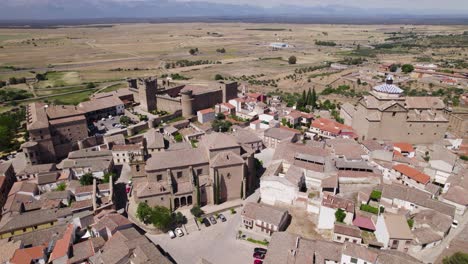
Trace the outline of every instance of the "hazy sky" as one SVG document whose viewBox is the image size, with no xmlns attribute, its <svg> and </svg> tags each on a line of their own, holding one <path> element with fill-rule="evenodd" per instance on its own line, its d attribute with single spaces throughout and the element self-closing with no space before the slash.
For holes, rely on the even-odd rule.
<svg viewBox="0 0 468 264">
<path fill-rule="evenodd" d="M 324 5 L 338 5 L 365 8 L 367 7 L 371 8 L 391 8 L 432 9 L 442 9 L 463 10 L 468 11 L 468 0 L 325 0 L 290 0 L 286 1 L 282 0 L 205 0 L 209 2 L 226 3 L 237 3 L 266 6 L 265 7 L 284 4 L 307 6 Z M 113 0 L 116 1 L 139 1 L 137 0 Z M 193 0 L 175 0 L 178 1 L 195 1 Z"/>
<path fill-rule="evenodd" d="M 337 5 L 364 8 L 384 8 L 407 9 L 431 9 L 435 10 L 439 9 L 448 10 L 468 11 L 468 0 L 286 0 L 288 1 L 282 0 L 163 0 L 161 1 L 184 2 L 199 2 L 199 1 L 230 4 L 242 4 L 257 5 L 265 7 L 275 6 L 284 4 L 291 5 L 307 6 L 326 5 Z M 0 0 L 0 5 L 2 3 L 25 5 L 23 4 L 39 5 L 43 3 L 50 4 L 63 4 L 69 2 L 80 1 L 82 0 Z M 157 2 L 162 0 L 91 0 L 96 3 L 103 2 Z"/>
</svg>

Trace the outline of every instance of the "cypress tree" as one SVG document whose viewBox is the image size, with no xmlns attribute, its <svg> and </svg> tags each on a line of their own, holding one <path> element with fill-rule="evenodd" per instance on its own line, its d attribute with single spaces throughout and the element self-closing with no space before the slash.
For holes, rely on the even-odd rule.
<svg viewBox="0 0 468 264">
<path fill-rule="evenodd" d="M 315 89 L 316 88 L 313 88 L 311 96 L 311 104 L 314 109 L 317 107 L 317 98 L 318 100 L 317 95 Z"/>
<path fill-rule="evenodd" d="M 309 88 L 306 99 L 306 105 L 312 105 L 312 100 L 311 89 Z"/>
</svg>

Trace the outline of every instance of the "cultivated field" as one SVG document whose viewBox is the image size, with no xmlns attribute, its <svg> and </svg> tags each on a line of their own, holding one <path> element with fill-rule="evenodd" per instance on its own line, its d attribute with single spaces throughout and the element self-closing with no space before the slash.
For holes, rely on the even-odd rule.
<svg viewBox="0 0 468 264">
<path fill-rule="evenodd" d="M 375 69 L 382 63 L 440 62 L 461 60 L 466 62 L 468 57 L 468 35 L 462 35 L 468 30 L 466 26 L 346 25 L 254 24 L 236 23 L 179 23 L 175 24 L 119 24 L 108 27 L 95 26 L 40 29 L 0 29 L 0 79 L 5 81 L 12 77 L 34 78 L 37 73 L 46 74 L 47 80 L 32 83 L 15 85 L 1 89 L 16 89 L 31 93 L 30 100 L 86 89 L 86 85 L 92 82 L 102 87 L 110 83 L 120 82 L 127 77 L 168 75 L 177 73 L 191 80 L 179 81 L 201 84 L 213 81 L 217 74 L 228 80 L 236 80 L 246 85 L 251 90 L 297 92 L 313 87 L 319 92 L 329 85 L 349 84 L 357 91 L 369 90 L 370 85 L 357 85 L 343 79 L 344 75 L 356 71 L 357 67 L 365 69 Z M 331 70 L 326 63 L 345 62 L 347 58 L 364 60 L 345 70 Z M 289 47 L 277 50 L 268 46 L 274 42 L 288 43 Z M 297 65 L 287 64 L 290 56 L 297 56 Z M 75 98 L 80 99 L 91 92 L 85 91 L 78 94 Z M 181 60 L 187 60 L 193 64 L 175 64 Z M 189 55 L 189 49 L 199 49 L 194 55 Z M 2 110 L 9 109 L 3 104 Z M 122 86 L 112 86 L 111 90 Z M 394 46 L 381 46 L 390 43 Z"/>
</svg>

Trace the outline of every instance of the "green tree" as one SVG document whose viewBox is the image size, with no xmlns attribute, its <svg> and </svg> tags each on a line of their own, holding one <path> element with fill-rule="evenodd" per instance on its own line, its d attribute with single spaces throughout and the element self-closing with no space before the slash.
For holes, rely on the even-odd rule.
<svg viewBox="0 0 468 264">
<path fill-rule="evenodd" d="M 409 73 L 413 71 L 414 69 L 413 65 L 409 64 L 403 64 L 401 68 L 404 73 Z"/>
<path fill-rule="evenodd" d="M 311 98 L 311 103 L 313 104 L 311 104 L 314 109 L 317 108 L 317 98 L 318 100 L 317 94 L 315 88 L 313 88 Z"/>
<path fill-rule="evenodd" d="M 297 60 L 298 59 L 294 56 L 290 56 L 288 59 L 288 63 L 291 64 L 296 64 Z"/>
<path fill-rule="evenodd" d="M 201 206 L 193 206 L 190 211 L 195 217 L 199 217 L 204 214 L 204 211 L 199 207 Z"/>
<path fill-rule="evenodd" d="M 343 223 L 346 216 L 346 214 L 340 207 L 335 213 L 335 218 L 337 222 Z"/>
<path fill-rule="evenodd" d="M 61 183 L 57 185 L 57 188 L 53 191 L 65 191 L 67 186 L 65 182 L 61 182 Z"/>
<path fill-rule="evenodd" d="M 310 105 L 311 107 L 312 103 L 312 95 L 310 87 L 307 93 L 306 100 L 306 105 Z"/>
<path fill-rule="evenodd" d="M 173 221 L 172 213 L 171 213 L 170 209 L 167 208 L 162 206 L 157 206 L 152 209 L 151 219 L 151 223 L 157 228 L 161 230 L 166 231 L 170 228 L 171 224 Z"/>
<path fill-rule="evenodd" d="M 9 81 L 8 81 L 10 85 L 13 85 L 18 84 L 18 80 L 14 77 L 9 78 Z"/>
<path fill-rule="evenodd" d="M 187 222 L 187 218 L 180 212 L 176 212 L 178 213 L 173 213 L 172 216 L 172 220 L 176 226 L 180 226 L 180 225 L 188 223 Z"/>
<path fill-rule="evenodd" d="M 112 172 L 109 172 L 104 174 L 102 182 L 105 183 L 109 183 L 110 181 L 110 177 L 111 175 L 113 180 L 115 183 L 116 178 L 116 174 Z"/>
<path fill-rule="evenodd" d="M 88 185 L 92 185 L 93 184 L 93 180 L 94 178 L 92 174 L 93 173 L 87 173 L 80 177 L 79 181 L 82 186 Z"/>
<path fill-rule="evenodd" d="M 37 73 L 39 74 L 36 74 L 35 78 L 39 81 L 47 80 L 46 76 L 47 75 L 43 74 Z"/>
<path fill-rule="evenodd" d="M 216 80 L 224 80 L 223 76 L 220 74 L 216 74 L 214 78 Z"/>
<path fill-rule="evenodd" d="M 127 126 L 131 123 L 131 119 L 127 116 L 121 116 L 119 120 L 121 124 L 122 124 L 126 126 Z"/>
<path fill-rule="evenodd" d="M 461 252 L 457 252 L 452 255 L 453 256 L 447 257 L 446 256 L 443 260 L 443 264 L 467 264 L 468 262 L 468 254 L 466 253 Z"/>
<path fill-rule="evenodd" d="M 392 64 L 389 69 L 391 73 L 392 72 L 396 72 L 398 68 L 398 65 L 396 64 Z"/>
<path fill-rule="evenodd" d="M 96 86 L 92 81 L 90 84 L 89 82 L 86 86 L 87 89 L 91 89 L 96 87 Z"/>
<path fill-rule="evenodd" d="M 183 136 L 181 134 L 177 132 L 178 133 L 174 134 L 174 140 L 177 142 L 182 142 L 183 140 Z"/>
<path fill-rule="evenodd" d="M 152 209 L 148 204 L 144 203 L 139 203 L 137 208 L 136 215 L 139 220 L 146 224 L 150 223 L 150 222 L 152 215 L 153 210 Z"/>
</svg>

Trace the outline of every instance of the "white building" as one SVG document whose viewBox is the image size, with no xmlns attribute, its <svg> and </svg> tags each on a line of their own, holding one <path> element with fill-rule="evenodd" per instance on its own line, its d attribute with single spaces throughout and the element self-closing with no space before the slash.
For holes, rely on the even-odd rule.
<svg viewBox="0 0 468 264">
<path fill-rule="evenodd" d="M 320 209 L 318 222 L 317 227 L 319 229 L 333 229 L 334 227 L 336 218 L 335 213 L 340 209 L 346 214 L 345 218 L 343 222 L 346 224 L 352 224 L 354 213 L 354 202 L 350 200 L 335 196 L 326 194 L 328 195 L 324 195 Z"/>
<path fill-rule="evenodd" d="M 197 116 L 198 122 L 199 122 L 203 124 L 204 123 L 210 122 L 215 120 L 216 117 L 215 110 L 211 108 L 209 108 L 207 109 L 200 110 L 197 112 Z"/>
<path fill-rule="evenodd" d="M 112 152 L 113 160 L 114 164 L 118 165 L 127 164 L 131 162 L 132 161 L 143 161 L 144 159 L 144 148 L 142 145 L 136 144 L 128 144 L 126 145 L 116 145 L 112 146 Z"/>
<path fill-rule="evenodd" d="M 407 222 L 406 218 L 402 215 L 385 213 L 380 215 L 377 220 L 376 227 L 375 235 L 378 241 L 384 245 L 383 248 L 386 249 L 391 249 L 400 251 L 407 252 L 410 246 L 413 239 L 413 236 Z"/>
<path fill-rule="evenodd" d="M 285 170 L 282 161 L 277 161 L 270 165 L 262 178 L 260 182 L 260 191 L 261 201 L 266 204 L 273 205 L 281 204 L 286 205 L 293 205 L 297 198 L 301 186 L 304 186 L 304 177 L 300 169 L 294 166 L 292 166 Z"/>
<path fill-rule="evenodd" d="M 377 263 L 378 254 L 374 251 L 372 251 L 365 247 L 357 245 L 353 243 L 345 243 L 345 244 L 342 250 L 341 260 L 340 263 L 343 264 L 370 264 Z"/>
</svg>

